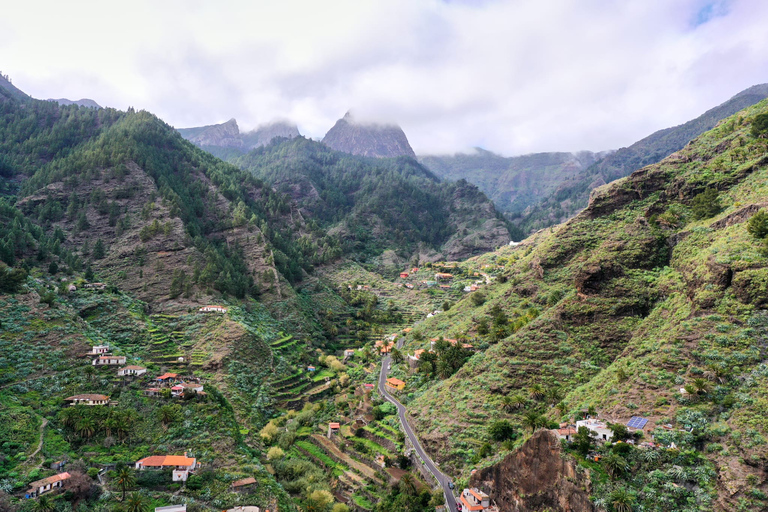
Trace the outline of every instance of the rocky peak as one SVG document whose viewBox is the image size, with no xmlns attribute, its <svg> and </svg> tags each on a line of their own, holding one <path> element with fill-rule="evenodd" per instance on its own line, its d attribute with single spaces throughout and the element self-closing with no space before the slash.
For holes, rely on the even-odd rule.
<svg viewBox="0 0 768 512">
<path fill-rule="evenodd" d="M 92 108 L 96 108 L 98 109 L 102 108 L 98 103 L 91 99 L 85 98 L 78 100 L 71 100 L 64 98 L 60 98 L 58 99 L 50 99 L 47 101 L 52 101 L 57 103 L 62 106 L 75 105 Z"/>
<path fill-rule="evenodd" d="M 211 125 L 202 127 L 179 130 L 182 135 L 190 141 L 199 146 L 211 146 L 240 148 L 243 144 L 240 134 L 239 128 L 236 120 L 233 118 L 223 124 Z"/>
<path fill-rule="evenodd" d="M 409 156 L 415 158 L 415 154 L 409 143 L 405 134 L 399 126 L 385 124 L 365 123 L 355 120 L 351 112 L 347 112 L 342 119 L 338 120 L 325 136 L 322 142 L 335 150 L 357 155 L 372 157 L 386 157 Z"/>
</svg>

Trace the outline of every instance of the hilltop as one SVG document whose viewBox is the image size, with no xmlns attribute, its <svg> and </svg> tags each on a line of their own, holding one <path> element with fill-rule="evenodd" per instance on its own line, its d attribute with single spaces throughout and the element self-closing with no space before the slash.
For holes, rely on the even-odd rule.
<svg viewBox="0 0 768 512">
<path fill-rule="evenodd" d="M 98 103 L 91 99 L 84 98 L 79 100 L 71 100 L 64 98 L 57 99 L 50 99 L 47 101 L 53 101 L 60 105 L 74 105 L 92 108 L 102 108 Z"/>
<path fill-rule="evenodd" d="M 415 158 L 415 154 L 409 143 L 405 134 L 401 128 L 396 125 L 369 123 L 359 121 L 355 119 L 351 112 L 347 112 L 344 117 L 338 120 L 335 124 L 326 134 L 322 141 L 326 145 L 335 150 L 355 155 L 379 158 L 406 156 Z"/>
</svg>

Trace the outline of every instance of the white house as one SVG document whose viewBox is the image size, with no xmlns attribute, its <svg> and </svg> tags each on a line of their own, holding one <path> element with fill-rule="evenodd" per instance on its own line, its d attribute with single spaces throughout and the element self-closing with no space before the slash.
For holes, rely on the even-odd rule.
<svg viewBox="0 0 768 512">
<path fill-rule="evenodd" d="M 30 484 L 30 488 L 24 495 L 28 498 L 32 498 L 51 491 L 57 488 L 61 488 L 66 480 L 68 480 L 71 476 L 67 471 L 44 479 L 33 482 Z"/>
<path fill-rule="evenodd" d="M 109 345 L 97 345 L 92 347 L 90 352 L 87 353 L 87 355 L 104 355 L 109 352 Z"/>
<path fill-rule="evenodd" d="M 491 505 L 489 496 L 485 493 L 476 488 L 465 488 L 462 492 L 460 498 L 461 503 L 463 506 L 463 510 L 468 511 L 487 512 L 498 511 L 497 507 Z"/>
<path fill-rule="evenodd" d="M 612 439 L 613 433 L 608 427 L 606 423 L 594 418 L 590 418 L 585 420 L 580 420 L 576 422 L 576 429 L 583 426 L 587 428 L 595 434 L 596 438 L 600 441 L 608 441 Z"/>
<path fill-rule="evenodd" d="M 183 395 L 186 390 L 190 390 L 196 393 L 203 392 L 204 386 L 201 384 L 186 383 L 182 382 L 182 383 L 172 386 L 171 389 L 172 396 L 178 397 Z"/>
<path fill-rule="evenodd" d="M 347 349 L 345 350 L 344 351 L 344 359 L 347 359 L 353 357 L 355 352 L 354 349 Z"/>
<path fill-rule="evenodd" d="M 65 401 L 70 402 L 71 405 L 77 405 L 100 406 L 109 405 L 109 397 L 104 395 L 98 394 L 82 394 L 78 395 L 71 396 L 65 399 Z"/>
<path fill-rule="evenodd" d="M 126 362 L 126 356 L 113 356 L 100 356 L 92 361 L 92 365 L 97 366 L 109 366 L 124 365 Z"/>
<path fill-rule="evenodd" d="M 153 456 L 147 457 L 136 462 L 135 466 L 135 470 L 156 469 L 173 468 L 172 477 L 173 481 L 186 481 L 190 473 L 201 465 L 197 463 L 196 458 L 188 458 L 185 452 L 184 456 L 175 456 L 171 455 L 163 456 Z"/>
<path fill-rule="evenodd" d="M 127 366 L 118 370 L 118 376 L 140 376 L 146 373 L 147 369 L 143 367 L 139 366 Z"/>
<path fill-rule="evenodd" d="M 217 305 L 207 305 L 202 307 L 198 310 L 201 312 L 212 312 L 225 313 L 227 312 L 227 308 L 223 306 Z"/>
</svg>

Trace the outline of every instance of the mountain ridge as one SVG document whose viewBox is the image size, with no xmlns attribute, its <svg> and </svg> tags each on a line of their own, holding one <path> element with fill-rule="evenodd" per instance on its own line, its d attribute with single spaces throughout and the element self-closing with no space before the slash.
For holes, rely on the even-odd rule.
<svg viewBox="0 0 768 512">
<path fill-rule="evenodd" d="M 403 156 L 415 158 L 415 154 L 409 143 L 405 134 L 399 126 L 388 124 L 364 123 L 357 121 L 349 110 L 326 134 L 322 140 L 324 144 L 335 150 L 355 155 L 379 158 L 389 158 Z"/>
</svg>

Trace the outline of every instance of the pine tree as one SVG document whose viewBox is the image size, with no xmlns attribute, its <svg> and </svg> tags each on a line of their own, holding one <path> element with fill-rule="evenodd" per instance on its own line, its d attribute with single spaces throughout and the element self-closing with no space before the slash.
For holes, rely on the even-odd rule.
<svg viewBox="0 0 768 512">
<path fill-rule="evenodd" d="M 96 259 L 100 259 L 104 258 L 105 254 L 105 250 L 103 241 L 99 238 L 95 244 L 94 246 L 93 253 L 93 258 Z"/>
</svg>

